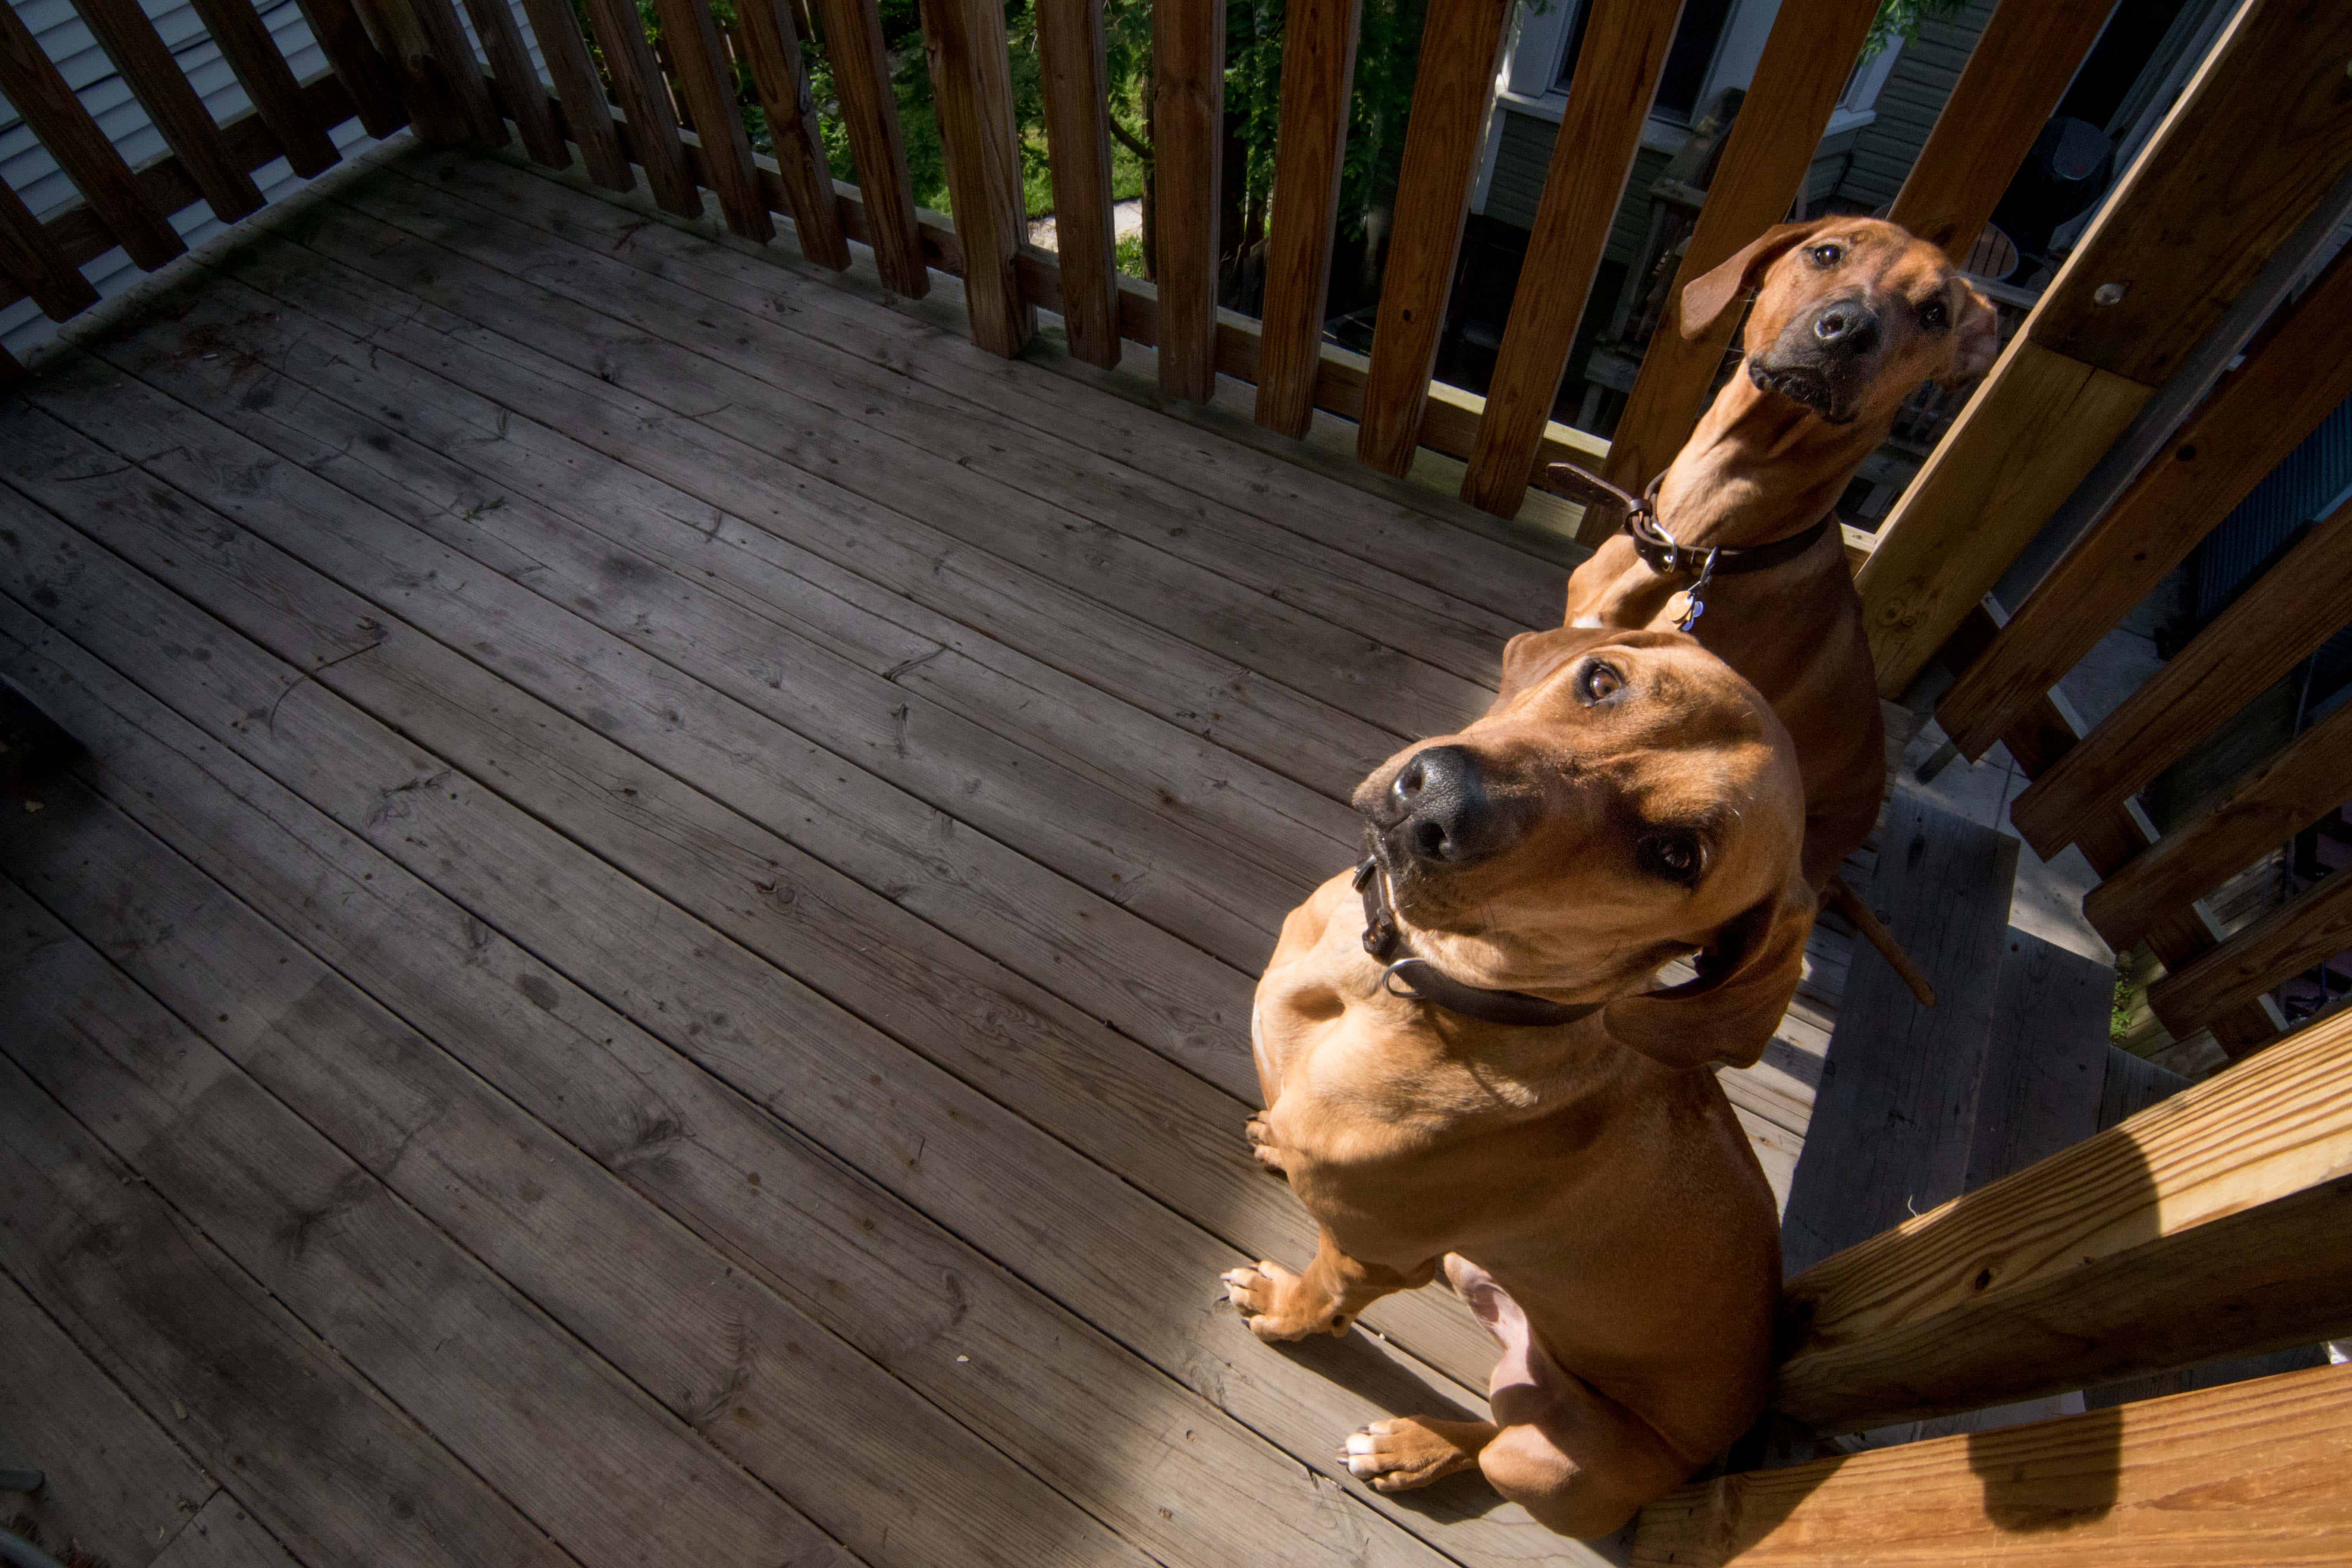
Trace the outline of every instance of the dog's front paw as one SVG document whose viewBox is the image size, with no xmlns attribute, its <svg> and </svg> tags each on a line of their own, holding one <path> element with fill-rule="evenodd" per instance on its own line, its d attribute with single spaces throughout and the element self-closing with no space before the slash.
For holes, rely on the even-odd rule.
<svg viewBox="0 0 2352 1568">
<path fill-rule="evenodd" d="M 1386 1493 L 1417 1489 L 1476 1465 L 1479 1452 L 1496 1429 L 1489 1424 L 1437 1421 L 1408 1415 L 1377 1422 L 1351 1433 L 1339 1458 L 1352 1475 Z"/>
<path fill-rule="evenodd" d="M 1298 1276 L 1268 1259 L 1255 1265 L 1230 1270 L 1221 1276 L 1229 1298 L 1250 1328 L 1262 1340 L 1272 1342 L 1295 1341 L 1318 1332 L 1344 1336 L 1352 1325 L 1353 1317 L 1338 1312 L 1327 1302 L 1309 1302 L 1305 1283 Z"/>
<path fill-rule="evenodd" d="M 1286 1178 L 1287 1171 L 1282 1153 L 1276 1144 L 1275 1135 L 1264 1114 L 1251 1116 L 1245 1126 L 1245 1135 L 1256 1160 L 1267 1173 Z"/>
</svg>

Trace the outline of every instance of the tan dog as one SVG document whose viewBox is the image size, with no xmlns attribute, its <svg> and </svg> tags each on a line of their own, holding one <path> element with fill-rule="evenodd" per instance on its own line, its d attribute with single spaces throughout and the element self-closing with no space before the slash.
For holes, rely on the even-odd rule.
<svg viewBox="0 0 2352 1568">
<path fill-rule="evenodd" d="M 1951 384 L 1981 374 L 1999 352 L 1996 312 L 1934 246 L 1884 220 L 1837 217 L 1777 226 L 1682 291 L 1681 330 L 1694 339 L 1706 332 L 1750 290 L 1758 296 L 1746 327 L 1746 371 L 1727 384 L 1655 489 L 1657 522 L 1678 546 L 1753 548 L 1792 538 L 1827 518 L 1861 464 L 1885 438 L 1902 405 L 1927 379 Z M 1806 879 L 1818 890 L 1874 826 L 1885 789 L 1885 741 L 1874 670 L 1839 530 L 1833 522 L 1796 558 L 1750 573 L 1717 571 L 1692 633 L 1764 693 L 1795 740 L 1807 793 Z M 1622 532 L 1605 542 L 1569 580 L 1566 617 L 1571 626 L 1674 626 L 1684 615 L 1698 563 L 1669 574 L 1654 570 Z"/>
<path fill-rule="evenodd" d="M 1441 1266 L 1504 1344 L 1490 1386 L 1495 1425 L 1408 1417 L 1379 1423 L 1348 1439 L 1349 1468 L 1381 1490 L 1402 1490 L 1476 1465 L 1497 1489 L 1564 1534 L 1604 1535 L 1731 1443 L 1762 1407 L 1780 1266 L 1775 1200 L 1709 1065 L 1756 1060 L 1794 993 L 1814 901 L 1800 872 L 1803 800 L 1791 742 L 1756 690 L 1686 637 L 1562 630 L 1513 638 L 1494 708 L 1465 731 L 1407 749 L 1370 776 L 1355 795 L 1375 848 L 1366 884 L 1393 910 L 1400 946 L 1441 973 L 1410 984 L 1502 989 L 1567 1021 L 1502 1025 L 1395 994 L 1366 944 L 1367 905 L 1350 876 L 1335 877 L 1289 916 L 1256 994 L 1252 1041 L 1267 1110 L 1248 1129 L 1261 1161 L 1286 1176 L 1322 1227 L 1319 1249 L 1302 1275 L 1268 1261 L 1224 1276 L 1229 1295 L 1263 1339 L 1342 1332 L 1380 1295 L 1428 1284 Z M 1696 952 L 1698 977 L 1669 991 L 1649 988 L 1663 963 Z"/>
</svg>

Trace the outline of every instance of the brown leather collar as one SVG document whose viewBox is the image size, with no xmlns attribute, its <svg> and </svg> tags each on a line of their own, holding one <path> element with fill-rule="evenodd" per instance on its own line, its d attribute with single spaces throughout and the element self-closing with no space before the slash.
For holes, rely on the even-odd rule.
<svg viewBox="0 0 2352 1568">
<path fill-rule="evenodd" d="M 1376 859 L 1369 855 L 1356 868 L 1353 883 L 1362 896 L 1366 925 L 1362 942 L 1366 952 L 1385 964 L 1381 984 L 1393 995 L 1423 1002 L 1485 1022 L 1511 1026 L 1558 1026 L 1576 1022 L 1599 1011 L 1604 1003 L 1561 1004 L 1520 992 L 1478 988 L 1452 979 L 1426 960 L 1410 954 Z M 1396 989 L 1401 979 L 1406 989 Z"/>
</svg>

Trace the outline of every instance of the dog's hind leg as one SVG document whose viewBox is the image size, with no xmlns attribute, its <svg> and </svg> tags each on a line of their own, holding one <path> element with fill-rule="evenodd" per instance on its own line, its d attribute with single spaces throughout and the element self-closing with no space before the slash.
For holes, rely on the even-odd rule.
<svg viewBox="0 0 2352 1568">
<path fill-rule="evenodd" d="M 1356 1259 L 1340 1250 L 1327 1229 L 1321 1232 L 1317 1254 L 1302 1275 L 1267 1259 L 1222 1275 L 1227 1294 L 1254 1332 L 1265 1341 L 1292 1341 L 1320 1331 L 1345 1336 L 1360 1312 L 1384 1295 L 1424 1286 L 1433 1279 L 1439 1263 L 1435 1258 L 1406 1270 Z"/>
</svg>

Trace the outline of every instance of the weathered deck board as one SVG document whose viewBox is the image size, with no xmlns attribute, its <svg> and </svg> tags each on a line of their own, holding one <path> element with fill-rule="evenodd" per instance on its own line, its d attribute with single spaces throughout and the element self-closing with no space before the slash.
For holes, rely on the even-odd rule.
<svg viewBox="0 0 2352 1568">
<path fill-rule="evenodd" d="M 1259 1345 L 1219 1302 L 1213 1275 L 1242 1257 L 1304 1258 L 1312 1226 L 1246 1153 L 1248 989 L 1283 911 L 1355 852 L 1351 786 L 1390 751 L 1484 706 L 1503 638 L 1557 616 L 1561 571 L 1542 554 L 1355 489 L 1042 367 L 997 359 L 873 289 L 489 159 L 441 152 L 353 180 L 224 256 L 0 408 L 0 665 L 84 738 L 91 762 L 0 827 L 0 868 L 26 963 L 58 974 L 34 1012 L 163 1047 L 142 1056 L 17 1046 L 69 1103 L 4 1121 L 0 1200 L 28 1218 L 0 1263 L 152 1421 L 229 1486 L 180 1531 L 168 1568 L 255 1557 L 357 1561 L 379 1540 L 420 1561 L 597 1563 L 621 1551 L 615 1521 L 659 1492 L 667 1554 L 725 1561 L 762 1531 L 778 1560 L 1086 1563 L 1592 1562 L 1465 1479 L 1402 1501 L 1362 1489 L 1331 1457 L 1349 1426 L 1396 1410 L 1475 1411 L 1492 1346 L 1442 1291 L 1384 1301 L 1349 1339 L 1285 1353 Z M 1764 1064 L 1723 1081 L 1779 1190 L 1806 1133 L 1848 944 L 1822 930 L 1802 994 Z M 141 1269 L 120 1279 L 77 1255 L 57 1194 L 148 1238 Z M 402 1324 L 403 1279 L 351 1272 L 375 1254 L 414 1256 L 457 1297 Z M 457 1310 L 494 1322 L 436 1379 L 418 1337 Z M 486 1386 L 504 1345 L 531 1342 L 567 1370 L 517 1390 Z M 281 1433 L 264 1415 L 309 1356 L 329 1369 Z M 318 1260 L 271 1251 L 327 1189 Z M 208 1335 L 253 1386 L 232 1391 L 187 1359 Z M 124 1189 L 87 1126 L 156 1184 Z M 166 1327 L 151 1306 L 184 1288 L 197 1309 Z M 535 1468 L 517 1423 L 554 1434 Z"/>
</svg>

